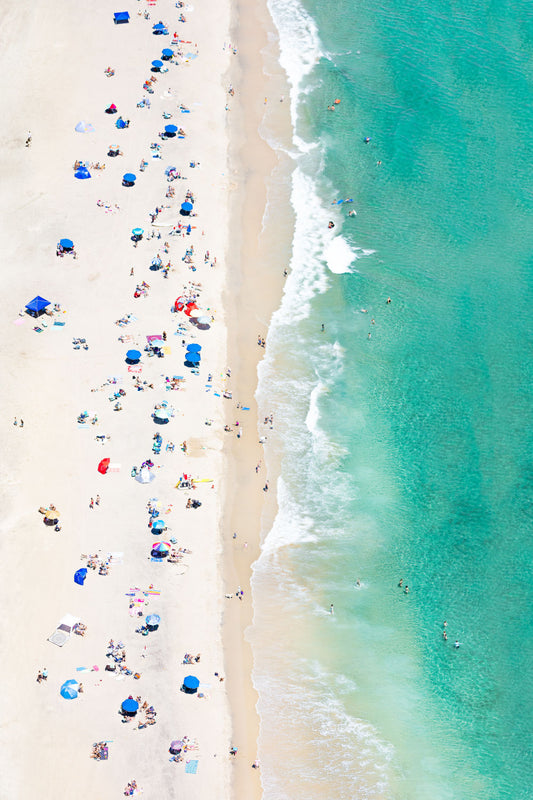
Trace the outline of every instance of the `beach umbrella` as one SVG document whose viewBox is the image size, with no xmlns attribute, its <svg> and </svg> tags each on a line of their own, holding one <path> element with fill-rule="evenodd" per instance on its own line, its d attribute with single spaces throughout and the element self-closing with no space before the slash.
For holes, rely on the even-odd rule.
<svg viewBox="0 0 533 800">
<path fill-rule="evenodd" d="M 151 62 L 153 68 L 157 70 L 158 70 L 163 66 L 163 62 L 160 60 L 155 60 Z"/>
<path fill-rule="evenodd" d="M 189 215 L 193 209 L 193 204 L 187 201 L 183 203 L 182 202 L 180 213 L 185 216 Z"/>
<path fill-rule="evenodd" d="M 160 625 L 161 617 L 157 614 L 151 614 L 146 617 L 146 625 L 150 627 L 156 628 Z"/>
<path fill-rule="evenodd" d="M 167 424 L 170 419 L 170 415 L 168 411 L 162 408 L 160 409 L 155 409 L 153 417 L 154 421 L 158 424 Z"/>
<path fill-rule="evenodd" d="M 79 585 L 83 586 L 87 575 L 87 568 L 81 568 L 75 572 L 74 577 L 74 582 Z"/>
<path fill-rule="evenodd" d="M 188 363 L 196 364 L 200 363 L 201 359 L 201 357 L 199 353 L 195 352 L 187 352 L 185 358 Z"/>
<path fill-rule="evenodd" d="M 144 233 L 144 229 L 138 227 L 133 229 L 132 230 L 132 234 L 137 237 L 142 237 L 143 233 Z"/>
<path fill-rule="evenodd" d="M 94 127 L 91 123 L 83 121 L 79 121 L 75 128 L 76 131 L 82 133 L 87 133 L 94 132 Z"/>
<path fill-rule="evenodd" d="M 170 543 L 166 542 L 157 542 L 152 545 L 152 552 L 158 554 L 163 555 L 169 552 L 171 547 Z"/>
<path fill-rule="evenodd" d="M 138 363 L 141 358 L 142 354 L 141 352 L 135 349 L 129 349 L 126 354 L 126 359 L 127 363 L 131 363 L 134 364 Z"/>
<path fill-rule="evenodd" d="M 132 698 L 126 698 L 122 703 L 121 708 L 124 714 L 131 716 L 133 716 L 137 713 L 139 706 L 138 702 Z"/>
<path fill-rule="evenodd" d="M 75 171 L 74 176 L 76 178 L 82 180 L 91 178 L 91 174 L 89 172 L 87 168 L 82 166 L 83 167 L 81 167 Z"/>
<path fill-rule="evenodd" d="M 178 130 L 178 126 L 171 124 L 165 126 L 164 130 L 166 135 L 170 137 L 171 137 L 175 136 Z"/>
<path fill-rule="evenodd" d="M 74 245 L 73 241 L 67 238 L 64 238 L 60 240 L 59 245 L 65 250 L 69 250 L 73 249 Z"/>
<path fill-rule="evenodd" d="M 109 107 L 105 109 L 105 113 L 109 114 L 113 114 L 117 113 L 118 110 L 116 104 L 112 103 Z"/>
<path fill-rule="evenodd" d="M 165 528 L 165 524 L 164 520 L 160 519 L 153 523 L 152 527 L 152 531 L 153 533 L 157 533 L 161 530 Z"/>
<path fill-rule="evenodd" d="M 193 311 L 198 309 L 197 305 L 193 302 L 186 303 L 186 307 L 184 311 L 185 315 L 189 316 L 190 317 Z"/>
<path fill-rule="evenodd" d="M 195 343 L 191 343 L 187 345 L 187 352 L 200 352 L 202 348 L 201 344 Z"/>
<path fill-rule="evenodd" d="M 190 675 L 184 678 L 183 683 L 183 691 L 187 693 L 196 693 L 200 683 L 199 679 L 194 676 Z"/>
<path fill-rule="evenodd" d="M 183 744 L 182 740 L 173 740 L 170 745 L 169 750 L 170 754 L 176 755 L 180 753 L 183 748 Z"/>
<path fill-rule="evenodd" d="M 147 467 L 143 467 L 136 476 L 136 480 L 141 483 L 145 484 L 149 483 L 155 479 L 155 474 Z"/>
<path fill-rule="evenodd" d="M 103 458 L 99 463 L 98 468 L 98 472 L 102 474 L 106 474 L 109 468 L 110 462 L 110 458 Z"/>
<path fill-rule="evenodd" d="M 61 696 L 66 699 L 74 699 L 78 697 L 79 684 L 75 679 L 70 679 L 63 683 L 61 687 L 60 692 Z"/>
<path fill-rule="evenodd" d="M 166 48 L 162 50 L 162 57 L 164 60 L 168 60 L 172 58 L 174 54 L 173 50 L 168 48 Z"/>
<path fill-rule="evenodd" d="M 122 185 L 127 186 L 133 186 L 136 180 L 136 175 L 132 173 L 127 173 L 123 175 Z"/>
<path fill-rule="evenodd" d="M 153 32 L 157 34 L 159 34 L 166 30 L 166 25 L 161 22 L 160 22 L 153 25 Z"/>
<path fill-rule="evenodd" d="M 194 319 L 197 326 L 201 327 L 205 327 L 209 328 L 211 320 L 210 317 L 206 316 L 200 316 Z"/>
</svg>

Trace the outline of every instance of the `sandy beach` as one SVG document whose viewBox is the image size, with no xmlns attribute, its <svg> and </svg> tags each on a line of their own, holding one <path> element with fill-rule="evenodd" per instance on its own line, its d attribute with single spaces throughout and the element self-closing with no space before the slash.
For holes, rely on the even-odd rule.
<svg viewBox="0 0 533 800">
<path fill-rule="evenodd" d="M 265 497 L 252 466 L 261 456 L 253 397 L 258 350 L 248 327 L 258 310 L 255 302 L 235 325 L 233 301 L 245 303 L 250 284 L 243 280 L 235 292 L 229 236 L 232 197 L 248 189 L 237 177 L 242 150 L 235 148 L 230 166 L 228 114 L 239 100 L 227 90 L 242 72 L 239 49 L 230 37 L 241 31 L 228 1 L 195 7 L 160 0 L 121 7 L 70 8 L 59 2 L 37 5 L 5 3 L 1 38 L 5 66 L 23 52 L 23 62 L 5 92 L 9 113 L 2 126 L 2 239 L 5 297 L 1 312 L 3 329 L 2 602 L 5 617 L 1 677 L 6 712 L 2 729 L 3 793 L 12 798 L 70 796 L 112 798 L 129 789 L 146 797 L 232 795 L 232 785 L 260 794 L 260 773 L 253 769 L 258 728 L 243 630 L 252 618 L 247 576 L 258 546 L 259 518 Z M 241 461 L 256 480 L 242 516 L 233 511 Z M 262 159 L 252 172 L 262 184 L 272 165 L 256 131 L 262 109 L 257 105 L 247 122 L 254 127 Z M 258 194 L 247 211 L 247 242 L 257 237 L 265 198 Z M 82 624 L 59 647 L 47 640 L 68 614 Z M 37 295 L 50 302 L 45 313 L 34 319 L 23 308 Z M 273 281 L 260 307 L 266 321 L 281 286 Z M 121 713 L 122 701 L 131 696 L 142 706 L 133 718 Z M 72 700 L 60 695 L 61 686 L 72 679 L 83 687 Z M 198 368 L 184 356 L 188 344 L 202 348 Z M 199 678 L 194 695 L 179 690 L 188 674 Z M 150 555 L 155 542 L 168 542 L 169 558 Z M 174 54 L 154 71 L 150 63 L 169 47 Z M 113 11 L 129 10 L 129 23 L 114 25 Z M 75 252 L 55 253 L 58 242 L 70 238 Z M 84 162 L 91 178 L 75 178 L 75 162 Z M 146 631 L 146 617 L 159 614 L 159 627 Z M 192 216 L 180 215 L 181 203 L 192 200 Z M 183 741 L 178 758 L 168 751 L 173 740 Z M 153 26 L 162 20 L 169 34 L 154 35 Z M 178 127 L 178 136 L 161 136 L 169 123 Z M 83 585 L 74 582 L 76 571 L 88 569 Z M 125 173 L 135 173 L 134 186 L 123 186 Z M 92 758 L 95 742 L 108 758 Z M 146 484 L 134 479 L 145 463 Z M 107 473 L 97 471 L 102 459 L 110 459 Z M 148 525 L 159 522 L 163 532 L 156 536 Z M 125 356 L 132 349 L 140 351 L 140 361 Z M 197 481 L 177 489 L 182 476 Z M 247 527 L 234 541 L 229 530 Z M 143 228 L 142 238 L 134 242 L 134 228 Z M 107 155 L 114 144 L 121 155 Z"/>
</svg>

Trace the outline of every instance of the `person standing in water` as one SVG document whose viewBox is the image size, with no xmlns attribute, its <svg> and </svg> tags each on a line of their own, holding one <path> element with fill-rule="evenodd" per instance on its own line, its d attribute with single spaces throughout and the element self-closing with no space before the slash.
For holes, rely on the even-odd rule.
<svg viewBox="0 0 533 800">
<path fill-rule="evenodd" d="M 334 607 L 332 603 L 330 606 L 330 612 L 329 612 L 332 616 L 334 613 Z"/>
</svg>

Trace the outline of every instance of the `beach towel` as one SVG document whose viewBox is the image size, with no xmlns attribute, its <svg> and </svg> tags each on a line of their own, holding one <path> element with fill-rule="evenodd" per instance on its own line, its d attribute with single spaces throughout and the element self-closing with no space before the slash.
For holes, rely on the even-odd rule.
<svg viewBox="0 0 533 800">
<path fill-rule="evenodd" d="M 53 327 L 61 327 L 65 326 L 65 322 L 59 321 L 54 321 L 53 325 L 55 326 Z"/>
<path fill-rule="evenodd" d="M 186 762 L 185 768 L 185 772 L 189 774 L 195 774 L 197 773 L 198 765 L 198 760 L 190 760 Z"/>
</svg>

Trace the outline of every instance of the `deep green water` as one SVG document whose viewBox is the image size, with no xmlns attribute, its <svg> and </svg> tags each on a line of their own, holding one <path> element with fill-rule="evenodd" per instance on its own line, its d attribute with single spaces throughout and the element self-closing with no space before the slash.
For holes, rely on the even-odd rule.
<svg viewBox="0 0 533 800">
<path fill-rule="evenodd" d="M 271 2 L 289 75 L 297 76 L 298 56 L 321 53 L 293 93 L 299 138 L 320 146 L 300 156 L 292 195 L 298 217 L 291 271 L 281 311 L 274 317 L 258 397 L 277 419 L 270 446 L 281 454 L 280 512 L 255 572 L 256 623 L 252 635 L 261 705 L 265 798 L 364 797 L 467 800 L 533 797 L 532 499 L 533 450 L 532 419 L 533 187 L 533 16 L 529 3 L 367 2 L 283 4 Z M 291 714 L 275 706 L 281 692 L 290 698 Z M 350 197 L 355 204 L 332 208 L 331 200 Z M 334 98 L 342 99 L 334 112 L 326 110 Z M 343 258 L 348 245 L 359 258 Z M 402 577 L 408 596 L 396 586 Z M 446 619 L 448 642 L 441 636 Z"/>
</svg>

